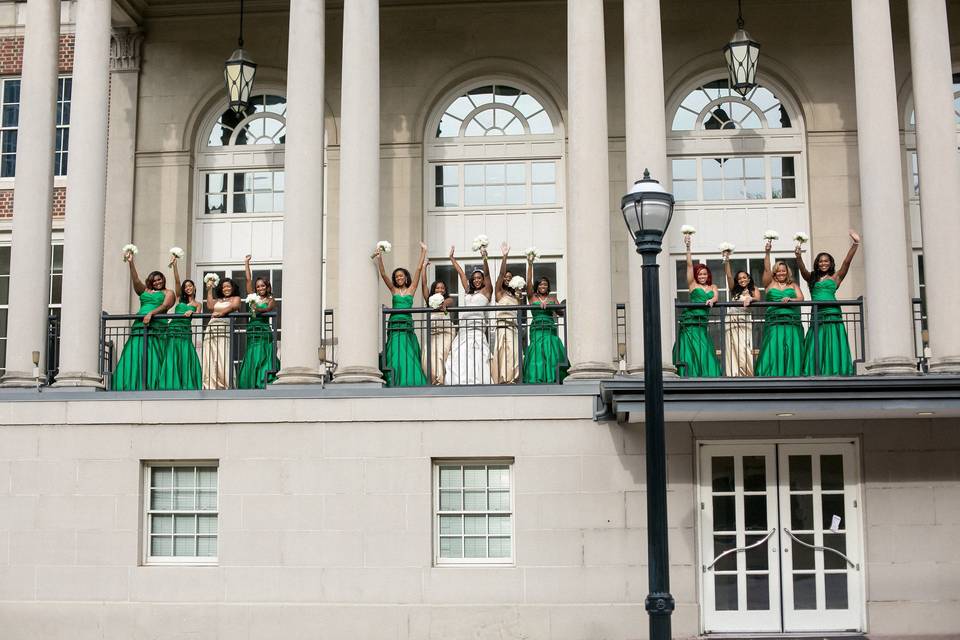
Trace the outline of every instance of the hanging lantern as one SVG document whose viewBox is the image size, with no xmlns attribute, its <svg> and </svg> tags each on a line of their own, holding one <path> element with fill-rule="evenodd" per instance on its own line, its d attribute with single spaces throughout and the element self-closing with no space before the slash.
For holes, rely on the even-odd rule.
<svg viewBox="0 0 960 640">
<path fill-rule="evenodd" d="M 245 112 L 249 103 L 256 71 L 257 64 L 250 58 L 248 53 L 243 48 L 243 29 L 244 1 L 240 0 L 240 31 L 238 41 L 238 47 L 224 64 L 224 76 L 227 89 L 229 108 L 239 114 Z"/>
<path fill-rule="evenodd" d="M 756 86 L 756 75 L 758 63 L 760 44 L 752 39 L 748 32 L 744 28 L 744 23 L 740 6 L 740 0 L 738 0 L 738 9 L 737 30 L 729 42 L 724 46 L 723 51 L 728 69 L 730 86 L 743 97 Z"/>
</svg>

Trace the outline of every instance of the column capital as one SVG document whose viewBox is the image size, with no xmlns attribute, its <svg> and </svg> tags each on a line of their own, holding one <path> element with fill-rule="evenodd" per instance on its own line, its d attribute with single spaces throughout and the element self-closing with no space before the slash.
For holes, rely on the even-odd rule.
<svg viewBox="0 0 960 640">
<path fill-rule="evenodd" d="M 141 46 L 145 36 L 144 32 L 137 29 L 116 29 L 111 32 L 110 55 L 110 72 L 139 72 L 141 61 Z"/>
</svg>

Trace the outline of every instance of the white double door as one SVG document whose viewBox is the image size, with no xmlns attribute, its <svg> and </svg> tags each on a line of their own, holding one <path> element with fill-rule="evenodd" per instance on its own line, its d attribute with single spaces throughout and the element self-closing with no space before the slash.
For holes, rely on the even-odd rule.
<svg viewBox="0 0 960 640">
<path fill-rule="evenodd" d="M 701 444 L 699 450 L 700 566 L 704 632 L 756 632 L 861 631 L 863 626 L 862 556 L 856 446 L 847 442 L 746 444 Z"/>
</svg>

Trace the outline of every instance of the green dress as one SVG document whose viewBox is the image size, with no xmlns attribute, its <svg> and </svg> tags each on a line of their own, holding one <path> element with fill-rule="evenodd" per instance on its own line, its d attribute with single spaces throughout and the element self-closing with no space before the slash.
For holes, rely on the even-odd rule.
<svg viewBox="0 0 960 640">
<path fill-rule="evenodd" d="M 554 310 L 536 308 L 531 311 L 532 318 L 529 327 L 529 343 L 524 353 L 523 372 L 522 378 L 524 383 L 542 384 L 562 382 L 567 373 L 568 364 L 565 346 L 558 336 L 557 327 Z"/>
<path fill-rule="evenodd" d="M 197 390 L 201 388 L 202 375 L 200 361 L 193 340 L 191 324 L 191 318 L 182 316 L 188 311 L 196 309 L 192 306 L 179 301 L 174 309 L 174 313 L 180 317 L 169 320 L 166 333 L 167 337 L 166 348 L 159 378 L 158 389 L 169 390 Z"/>
<path fill-rule="evenodd" d="M 413 317 L 409 314 L 391 314 L 388 324 L 386 344 L 384 348 L 382 371 L 388 387 L 424 386 L 428 384 L 421 362 L 421 348 L 414 331 Z M 393 294 L 392 303 L 394 309 L 408 309 L 413 307 L 413 296 Z"/>
<path fill-rule="evenodd" d="M 244 389 L 264 389 L 267 381 L 268 372 L 274 372 L 278 370 L 278 363 L 274 352 L 272 331 L 269 320 L 256 314 L 249 321 L 246 326 L 246 346 L 244 356 L 237 375 L 237 388 Z M 268 303 L 256 304 L 259 311 L 268 308 Z M 271 383 L 275 378 L 275 374 L 268 374 Z"/>
<path fill-rule="evenodd" d="M 800 308 L 795 306 L 784 306 L 772 305 L 767 307 L 764 318 L 763 337 L 755 369 L 755 376 L 774 377 L 783 376 L 792 377 L 799 376 L 801 372 L 803 353 L 803 329 L 800 318 Z M 795 298 L 796 293 L 793 288 L 784 289 L 768 288 L 765 294 L 765 300 L 769 302 L 779 302 L 785 297 Z"/>
<path fill-rule="evenodd" d="M 153 319 L 146 329 L 140 319 L 133 321 L 128 338 L 124 345 L 112 378 L 111 386 L 114 391 L 145 390 L 154 390 L 159 388 L 159 380 L 165 348 L 166 336 L 166 321 Z M 161 306 L 164 299 L 164 291 L 145 291 L 139 295 L 141 306 L 135 314 L 142 317 Z M 146 386 L 144 386 L 144 369 L 146 373 Z"/>
<path fill-rule="evenodd" d="M 850 376 L 855 374 L 847 335 L 840 306 L 830 306 L 816 307 L 816 332 L 812 323 L 805 339 L 802 372 L 804 376 Z M 822 278 L 811 287 L 811 298 L 815 301 L 835 301 L 838 284 L 831 278 Z"/>
<path fill-rule="evenodd" d="M 716 349 L 708 331 L 710 309 L 705 303 L 714 297 L 715 293 L 696 286 L 690 293 L 690 302 L 704 305 L 700 307 L 683 309 L 679 323 L 679 332 L 673 350 L 672 359 L 682 377 L 718 377 L 723 374 L 716 354 Z"/>
</svg>

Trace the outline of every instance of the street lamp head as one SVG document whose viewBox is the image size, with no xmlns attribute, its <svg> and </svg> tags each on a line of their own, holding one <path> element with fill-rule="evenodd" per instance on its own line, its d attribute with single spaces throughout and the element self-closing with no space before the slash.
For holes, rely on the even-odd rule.
<svg viewBox="0 0 960 640">
<path fill-rule="evenodd" d="M 672 217 L 674 206 L 674 196 L 666 191 L 658 181 L 650 177 L 649 171 L 645 169 L 643 178 L 635 182 L 629 193 L 623 196 L 621 203 L 622 214 L 629 231 L 634 240 L 638 253 L 651 252 L 658 253 L 661 248 L 662 238 L 668 227 Z"/>
<path fill-rule="evenodd" d="M 760 44 L 752 39 L 750 35 L 745 29 L 739 0 L 738 1 L 738 9 L 737 30 L 729 42 L 724 46 L 723 51 L 729 75 L 729 82 L 731 87 L 744 98 L 756 85 L 756 76 Z"/>
<path fill-rule="evenodd" d="M 235 50 L 224 66 L 224 76 L 228 94 L 229 108 L 239 114 L 243 113 L 247 108 L 250 98 L 257 66 L 242 47 Z"/>
</svg>

